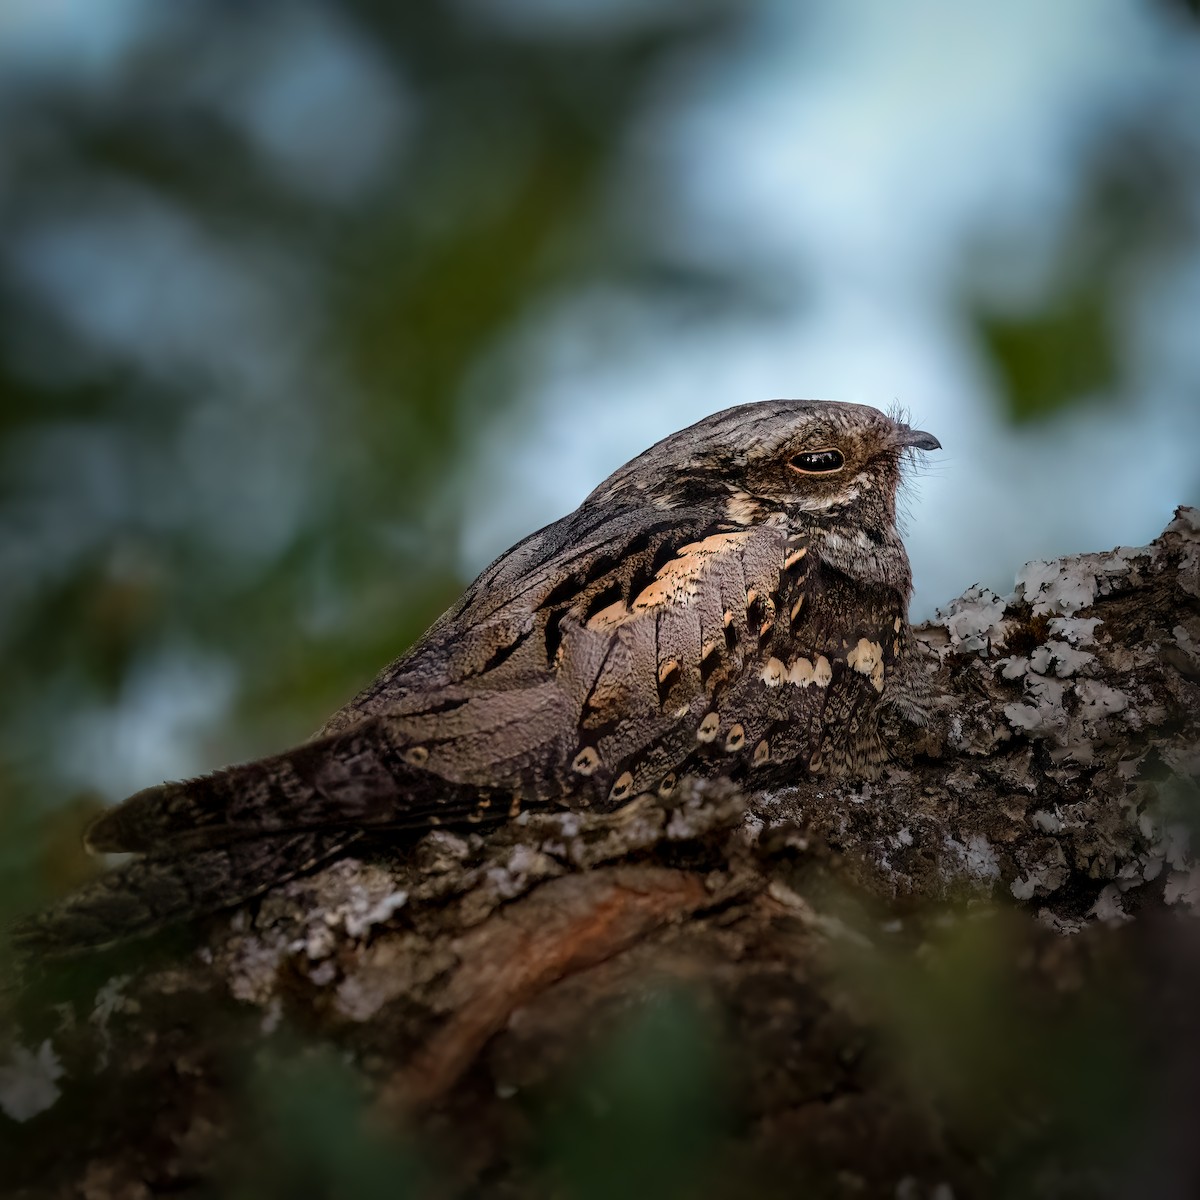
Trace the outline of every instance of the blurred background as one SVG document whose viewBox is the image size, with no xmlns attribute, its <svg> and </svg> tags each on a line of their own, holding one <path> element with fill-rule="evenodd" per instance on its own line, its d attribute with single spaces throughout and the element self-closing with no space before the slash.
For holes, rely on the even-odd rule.
<svg viewBox="0 0 1200 1200">
<path fill-rule="evenodd" d="M 1200 17 L 1195 0 L 1015 0 L 1008 4 L 770 0 L 0 0 L 0 917 L 70 888 L 92 869 L 78 845 L 87 816 L 136 789 L 297 742 L 409 643 L 496 553 L 574 507 L 606 473 L 665 434 L 725 406 L 779 395 L 903 406 L 946 447 L 906 492 L 918 619 L 977 581 L 1006 592 L 1023 560 L 1151 540 L 1180 502 L 1200 503 Z M 1109 1142 L 1128 1108 L 1130 1042 L 1117 1029 L 1084 1038 L 1086 1007 L 1038 1040 L 995 1019 L 1010 973 L 974 931 L 942 990 L 896 971 L 869 987 L 915 1017 L 918 1077 L 944 1066 L 956 1108 L 1039 1079 L 1097 1147 Z M 630 1195 L 623 1162 L 595 1149 L 645 1132 L 647 1194 L 661 1195 L 661 1164 L 695 1163 L 693 1100 L 716 1093 L 715 1040 L 683 1000 L 630 1025 L 546 1130 L 571 1196 Z M 289 1134 L 263 1161 L 282 1196 L 290 1167 L 391 1196 L 405 1166 L 356 1138 L 357 1073 L 337 1055 L 296 1080 L 268 1063 L 249 1105 Z M 609 1095 L 621 1137 L 601 1144 L 569 1115 Z"/>
<path fill-rule="evenodd" d="M 907 494 L 918 618 L 978 580 L 1005 592 L 1024 559 L 1150 540 L 1180 502 L 1200 502 L 1200 27 L 1188 0 L 1025 0 L 1007 5 L 736 0 L 448 0 L 438 3 L 176 0 L 1 0 L 0 14 L 0 906 L 24 905 L 73 883 L 86 868 L 76 843 L 87 812 L 145 785 L 280 748 L 305 736 L 414 638 L 495 554 L 575 506 L 607 472 L 666 433 L 731 404 L 780 395 L 901 405 L 947 447 Z"/>
</svg>

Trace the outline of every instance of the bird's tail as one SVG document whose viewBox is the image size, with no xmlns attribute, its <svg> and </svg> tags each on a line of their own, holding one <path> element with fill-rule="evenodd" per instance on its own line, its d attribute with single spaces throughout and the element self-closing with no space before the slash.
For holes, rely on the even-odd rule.
<svg viewBox="0 0 1200 1200">
<path fill-rule="evenodd" d="M 19 953 L 60 956 L 102 948 L 156 932 L 173 923 L 210 914 L 244 902 L 340 854 L 362 835 L 340 830 L 255 838 L 179 856 L 148 856 L 108 872 L 49 909 L 17 922 L 9 931 L 9 941 Z"/>
<path fill-rule="evenodd" d="M 100 852 L 131 852 L 157 856 L 230 845 L 242 840 L 334 828 L 387 827 L 397 829 L 417 829 L 470 820 L 490 807 L 490 798 L 481 787 L 451 782 L 422 769 L 420 757 L 393 743 L 381 722 L 371 719 L 336 734 L 318 738 L 286 752 L 187 781 L 165 783 L 143 790 L 98 818 L 85 836 L 89 849 Z"/>
<path fill-rule="evenodd" d="M 87 835 L 88 848 L 100 852 L 132 852 L 140 858 L 107 874 L 47 912 L 28 920 L 15 931 L 15 941 L 44 950 L 86 949 L 151 932 L 175 921 L 203 915 L 243 902 L 337 854 L 371 828 L 421 831 L 439 825 L 499 819 L 509 813 L 509 802 L 476 785 L 452 782 L 421 768 L 425 757 L 393 741 L 382 722 L 372 719 L 280 754 L 189 781 L 167 783 L 141 791 L 96 820 Z"/>
</svg>

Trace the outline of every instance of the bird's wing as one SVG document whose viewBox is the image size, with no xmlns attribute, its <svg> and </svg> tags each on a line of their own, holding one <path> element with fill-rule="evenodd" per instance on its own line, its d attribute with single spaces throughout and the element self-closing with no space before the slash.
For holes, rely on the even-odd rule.
<svg viewBox="0 0 1200 1200">
<path fill-rule="evenodd" d="M 188 780 L 163 783 L 141 791 L 97 818 L 86 835 L 89 849 L 104 852 L 135 852 L 162 857 L 172 857 L 249 838 L 326 828 L 351 828 L 379 823 L 376 817 L 384 799 L 406 797 L 409 820 L 396 819 L 398 825 L 429 825 L 428 808 L 419 799 L 429 793 L 425 772 L 405 760 L 403 748 L 396 745 L 379 719 L 369 719 L 343 732 L 315 739 L 291 750 Z"/>
<path fill-rule="evenodd" d="M 618 511 L 583 529 L 553 530 L 544 542 L 514 549 L 522 568 L 515 572 L 509 555 L 487 571 L 450 619 L 438 623 L 427 640 L 354 702 L 351 712 L 376 715 L 430 773 L 452 783 L 507 790 L 522 803 L 559 802 L 568 795 L 589 803 L 623 799 L 629 787 L 618 785 L 633 761 L 665 737 L 669 754 L 672 736 L 723 680 L 738 674 L 747 654 L 758 651 L 760 618 L 780 589 L 786 538 L 779 526 L 736 527 L 707 509 Z"/>
<path fill-rule="evenodd" d="M 632 794 L 667 783 L 709 738 L 698 730 L 723 693 L 746 674 L 746 666 L 759 658 L 770 627 L 767 621 L 779 602 L 787 547 L 785 530 L 773 525 L 738 527 L 718 523 L 675 542 L 647 579 L 623 594 L 601 593 L 567 611 L 560 628 L 559 677 L 573 702 L 574 725 L 562 755 L 561 787 L 586 793 L 598 804 L 618 804 Z"/>
<path fill-rule="evenodd" d="M 148 788 L 98 819 L 88 838 L 93 848 L 161 854 L 228 844 L 238 839 L 324 828 L 415 827 L 510 816 L 524 806 L 555 804 L 576 795 L 588 800 L 622 799 L 625 763 L 671 733 L 756 642 L 755 613 L 779 584 L 784 538 L 777 528 L 731 528 L 706 510 L 624 511 L 600 520 L 584 510 L 539 533 L 496 562 L 420 643 L 331 721 L 321 736 L 287 752 L 192 780 Z"/>
</svg>

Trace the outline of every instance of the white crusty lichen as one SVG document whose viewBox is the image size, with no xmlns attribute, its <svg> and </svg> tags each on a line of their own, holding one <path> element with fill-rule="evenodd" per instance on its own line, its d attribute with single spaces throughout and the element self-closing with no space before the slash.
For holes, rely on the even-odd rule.
<svg viewBox="0 0 1200 1200">
<path fill-rule="evenodd" d="M 1095 680 L 1085 679 L 1074 683 L 1074 689 L 1081 702 L 1078 715 L 1083 721 L 1093 723 L 1126 710 L 1131 702 L 1129 696 L 1124 692 Z"/>
<path fill-rule="evenodd" d="M 311 960 L 323 958 L 333 953 L 342 937 L 357 939 L 363 937 L 373 926 L 387 922 L 409 899 L 409 891 L 396 887 L 391 872 L 378 865 L 347 859 L 334 864 L 319 876 L 324 886 L 325 900 L 318 919 L 309 920 L 306 935 L 291 942 L 292 951 L 303 950 Z"/>
<path fill-rule="evenodd" d="M 1026 702 L 1008 704 L 1003 708 L 1004 715 L 1015 729 L 1031 736 L 1042 737 L 1055 737 L 1064 733 L 1067 725 L 1067 716 L 1064 706 L 1064 696 L 1068 685 L 1053 679 L 1032 675 L 1026 675 Z"/>
<path fill-rule="evenodd" d="M 1002 678 L 1010 681 L 1014 681 L 1025 676 L 1030 666 L 1030 659 L 1025 656 L 1011 656 L 998 660 L 996 665 L 1000 668 Z"/>
<path fill-rule="evenodd" d="M 1051 639 L 1036 648 L 1030 656 L 1028 662 L 1029 668 L 1035 672 L 1044 675 L 1052 673 L 1060 678 L 1067 678 L 1095 661 L 1096 656 L 1090 652 L 1077 649 L 1064 642 Z"/>
<path fill-rule="evenodd" d="M 1049 632 L 1053 636 L 1076 646 L 1088 646 L 1094 644 L 1096 637 L 1096 631 L 1103 623 L 1100 618 L 1054 617 L 1048 623 Z"/>
<path fill-rule="evenodd" d="M 984 653 L 1004 644 L 1006 602 L 989 589 L 975 585 L 937 612 L 936 622 L 944 626 L 949 636 L 951 648 L 964 653 Z"/>
<path fill-rule="evenodd" d="M 350 938 L 360 938 L 374 926 L 385 923 L 401 908 L 408 902 L 409 894 L 407 890 L 400 889 L 391 892 L 371 903 L 368 897 L 356 898 L 351 911 L 347 912 L 344 917 L 344 929 Z"/>
<path fill-rule="evenodd" d="M 44 1040 L 35 1052 L 16 1043 L 10 1048 L 7 1061 L 0 1060 L 0 1111 L 16 1122 L 24 1122 L 52 1107 L 62 1094 L 56 1083 L 65 1072 L 49 1040 Z"/>
<path fill-rule="evenodd" d="M 1092 655 L 1081 661 L 1075 656 L 1081 653 L 1059 643 L 1038 648 L 1028 660 L 1006 660 L 1001 673 L 1007 679 L 1024 678 L 1025 695 L 1023 701 L 1004 705 L 1003 713 L 1014 730 L 1033 738 L 1052 742 L 1051 756 L 1056 763 L 1069 760 L 1082 765 L 1094 760 L 1094 739 L 1110 719 L 1130 708 L 1132 699 L 1124 691 L 1090 678 L 1063 678 L 1091 665 Z M 1040 674 L 1038 668 L 1054 674 Z"/>
<path fill-rule="evenodd" d="M 968 837 L 965 843 L 949 836 L 945 838 L 944 845 L 964 873 L 976 880 L 988 881 L 1000 878 L 1001 872 L 995 851 L 987 839 L 981 834 L 973 834 Z"/>
<path fill-rule="evenodd" d="M 1027 654 L 1000 659 L 996 664 L 1002 679 L 1010 682 L 1023 681 L 1023 700 L 1003 706 L 1005 719 L 1016 732 L 1052 743 L 1051 756 L 1056 765 L 1071 763 L 1082 766 L 1094 761 L 1093 741 L 1105 721 L 1131 707 L 1130 695 L 1090 677 L 1098 668 L 1098 632 L 1104 623 L 1101 618 L 1070 615 L 1112 588 L 1114 576 L 1135 560 L 1150 556 L 1147 550 L 1117 550 L 1108 555 L 1092 555 L 1057 563 L 1028 563 L 1017 576 L 1017 596 L 1030 603 L 1034 616 L 1059 611 L 1045 623 L 1049 636 Z"/>
<path fill-rule="evenodd" d="M 1176 509 L 1173 520 L 1166 526 L 1166 533 L 1179 533 L 1195 535 L 1193 539 L 1196 546 L 1200 548 L 1200 508 L 1192 506 L 1181 506 Z"/>
<path fill-rule="evenodd" d="M 1005 680 L 1012 681 L 1025 677 L 1029 671 L 1042 675 L 1052 674 L 1062 679 L 1077 674 L 1095 662 L 1095 654 L 1082 648 L 1095 645 L 1102 619 L 1094 617 L 1054 616 L 1047 623 L 1050 638 L 1027 655 L 1015 655 L 1000 659 L 996 662 Z M 1018 573 L 1013 601 L 1022 596 L 1031 602 L 1035 616 L 1055 606 L 1074 607 L 1076 601 L 1086 596 L 1095 597 L 1094 574 L 1089 585 L 1082 576 L 1070 574 L 1062 564 L 1033 562 L 1028 564 Z"/>
<path fill-rule="evenodd" d="M 1200 508 L 1190 507 L 1180 507 L 1176 511 L 1174 520 L 1167 526 L 1166 533 L 1180 535 L 1185 543 L 1180 562 L 1178 580 L 1180 588 L 1188 594 L 1200 598 Z"/>
<path fill-rule="evenodd" d="M 388 922 L 410 899 L 407 890 L 397 886 L 392 873 L 382 866 L 346 857 L 311 875 L 290 881 L 262 901 L 255 920 L 246 909 L 239 910 L 230 921 L 230 935 L 221 948 L 231 992 L 237 999 L 266 1006 L 274 995 L 279 967 L 289 957 L 298 956 L 308 961 L 310 977 L 316 971 L 315 983 L 327 982 L 328 971 L 322 971 L 319 965 L 333 956 L 344 941 L 362 939 L 376 926 Z"/>
<path fill-rule="evenodd" d="M 566 870 L 559 862 L 541 850 L 519 842 L 510 848 L 503 860 L 488 867 L 482 875 L 481 884 L 486 911 L 491 911 L 500 903 L 524 894 L 536 883 L 563 874 Z"/>
<path fill-rule="evenodd" d="M 1080 610 L 1093 604 L 1098 597 L 1109 595 L 1122 579 L 1127 579 L 1135 572 L 1137 562 L 1153 555 L 1153 549 L 1146 547 L 1120 547 L 1105 553 L 1080 555 L 1072 558 L 1054 561 L 1035 560 L 1024 565 L 1017 575 L 1014 599 L 1028 603 L 1034 616 L 1071 617 Z"/>
<path fill-rule="evenodd" d="M 1027 901 L 1036 895 L 1049 896 L 1058 890 L 1066 880 L 1069 873 L 1064 864 L 1041 864 L 1015 880 L 1010 886 L 1010 892 L 1016 900 Z"/>
<path fill-rule="evenodd" d="M 1035 616 L 1056 613 L 1072 614 L 1094 602 L 1097 594 L 1096 577 L 1084 560 L 1050 561 L 1036 560 L 1025 564 L 1016 576 L 1016 596 L 1029 603 Z"/>
<path fill-rule="evenodd" d="M 1120 887 L 1114 883 L 1110 883 L 1103 888 L 1089 912 L 1090 915 L 1107 924 L 1115 924 L 1124 922 L 1131 919 L 1123 906 Z"/>
<path fill-rule="evenodd" d="M 140 1004 L 123 993 L 133 978 L 129 975 L 118 975 L 111 978 L 96 991 L 89 1022 L 97 1032 L 98 1046 L 97 1068 L 104 1068 L 107 1064 L 112 1040 L 108 1028 L 111 1018 L 118 1013 L 135 1014 L 140 1011 Z"/>
<path fill-rule="evenodd" d="M 1035 827 L 1045 833 L 1056 834 L 1062 831 L 1063 823 L 1061 816 L 1057 813 L 1044 809 L 1040 809 L 1033 812 L 1030 817 L 1030 823 Z"/>
<path fill-rule="evenodd" d="M 1167 879 L 1164 891 L 1164 898 L 1167 904 L 1185 904 L 1195 912 L 1200 912 L 1200 866 L 1193 866 L 1189 869 L 1172 871 Z"/>
<path fill-rule="evenodd" d="M 1195 558 L 1197 595 L 1200 591 L 1200 512 L 1182 509 L 1162 540 L 1145 548 L 1127 548 L 1050 563 L 1033 562 L 1021 569 L 1009 608 L 1009 641 L 1018 644 L 1012 630 L 1038 634 L 1037 644 L 988 664 L 998 683 L 1020 686 L 1022 694 L 1017 702 L 1000 703 L 1006 723 L 1015 733 L 1041 745 L 1051 764 L 1044 773 L 1059 786 L 1070 788 L 1090 770 L 1088 791 L 1067 791 L 1059 803 L 1034 809 L 1025 819 L 1042 836 L 1014 855 L 1021 873 L 1008 884 L 1013 897 L 1021 902 L 1055 894 L 1073 871 L 1082 868 L 1102 885 L 1089 914 L 1090 919 L 1116 923 L 1128 918 L 1123 894 L 1160 879 L 1165 902 L 1200 908 L 1200 873 L 1179 829 L 1155 818 L 1144 788 L 1136 787 L 1142 757 L 1109 763 L 1106 747 L 1117 746 L 1128 732 L 1156 726 L 1166 713 L 1143 669 L 1159 669 L 1166 648 L 1200 662 L 1200 620 L 1174 623 L 1169 639 L 1136 641 L 1114 644 L 1101 617 L 1078 614 L 1103 598 L 1145 586 L 1165 570 L 1181 589 L 1188 592 L 1188 562 Z M 1115 784 L 1131 828 L 1104 827 L 1102 789 Z M 1191 772 L 1176 746 L 1161 752 L 1175 774 L 1186 779 Z M 1023 624 L 1012 606 L 1027 604 L 1032 621 Z"/>
</svg>

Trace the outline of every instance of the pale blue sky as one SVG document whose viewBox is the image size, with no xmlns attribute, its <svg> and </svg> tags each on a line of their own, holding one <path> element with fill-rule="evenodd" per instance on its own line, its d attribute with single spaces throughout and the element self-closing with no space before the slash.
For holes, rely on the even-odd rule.
<svg viewBox="0 0 1200 1200">
<path fill-rule="evenodd" d="M 1138 377 L 1112 404 L 1069 410 L 1048 424 L 1014 430 L 1002 419 L 997 383 L 963 319 L 954 288 L 972 243 L 997 227 L 1015 229 L 1021 251 L 995 283 L 1019 296 L 1036 284 L 1074 198 L 1079 156 L 1098 127 L 1152 104 L 1178 119 L 1200 112 L 1200 65 L 1195 42 L 1180 40 L 1142 4 L 1113 0 L 968 5 L 936 0 L 893 6 L 866 0 L 814 6 L 778 2 L 759 6 L 753 37 L 691 65 L 653 107 L 629 156 L 629 170 L 647 190 L 658 189 L 664 238 L 688 242 L 700 255 L 754 262 L 773 273 L 782 300 L 762 318 L 704 324 L 615 293 L 564 297 L 531 314 L 517 337 L 537 418 L 511 413 L 481 443 L 467 473 L 481 496 L 499 496 L 467 530 L 463 564 L 472 572 L 527 530 L 571 509 L 610 469 L 666 433 L 726 405 L 777 396 L 817 397 L 905 407 L 946 446 L 909 494 L 909 540 L 917 584 L 914 613 L 921 616 L 978 580 L 1006 591 L 1024 558 L 1148 541 L 1160 531 L 1175 504 L 1200 498 L 1200 254 L 1168 265 L 1131 298 Z M 1200 215 L 1200 143 L 1192 140 L 1192 203 Z"/>
</svg>

